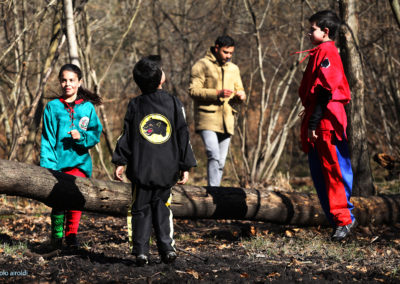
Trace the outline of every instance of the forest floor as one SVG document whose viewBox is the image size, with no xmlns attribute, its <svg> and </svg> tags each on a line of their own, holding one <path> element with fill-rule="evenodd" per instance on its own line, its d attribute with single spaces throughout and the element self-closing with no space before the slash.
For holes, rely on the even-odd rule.
<svg viewBox="0 0 400 284">
<path fill-rule="evenodd" d="M 352 282 L 373 283 L 400 283 L 400 225 L 372 227 L 358 227 L 350 239 L 342 243 L 330 242 L 331 229 L 326 227 L 301 227 L 277 225 L 259 222 L 220 220 L 174 220 L 175 228 L 175 239 L 178 251 L 178 257 L 174 264 L 167 265 L 160 261 L 154 241 L 151 242 L 150 264 L 143 267 L 137 267 L 133 256 L 129 252 L 126 219 L 90 213 L 83 214 L 79 231 L 81 247 L 73 251 L 64 249 L 49 253 L 47 249 L 49 242 L 50 208 L 38 202 L 21 198 L 0 196 L 0 283 L 182 283 L 205 282 L 232 283 L 263 283 L 267 282 L 288 283 L 298 282 L 313 283 L 348 283 Z"/>
</svg>

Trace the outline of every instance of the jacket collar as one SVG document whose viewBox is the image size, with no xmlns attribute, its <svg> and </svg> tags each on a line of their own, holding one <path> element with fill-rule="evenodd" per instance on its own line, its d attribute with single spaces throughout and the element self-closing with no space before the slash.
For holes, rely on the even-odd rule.
<svg viewBox="0 0 400 284">
<path fill-rule="evenodd" d="M 80 104 L 84 102 L 83 99 L 78 99 L 71 103 L 66 102 L 63 98 L 59 98 L 60 101 L 66 106 L 76 105 Z"/>
<path fill-rule="evenodd" d="M 205 58 L 212 62 L 212 63 L 216 64 L 220 66 L 227 66 L 229 63 L 229 61 L 227 62 L 223 65 L 221 65 L 218 61 L 216 57 L 212 51 L 212 49 L 215 47 L 211 46 L 209 50 L 207 52 L 205 56 Z"/>
</svg>

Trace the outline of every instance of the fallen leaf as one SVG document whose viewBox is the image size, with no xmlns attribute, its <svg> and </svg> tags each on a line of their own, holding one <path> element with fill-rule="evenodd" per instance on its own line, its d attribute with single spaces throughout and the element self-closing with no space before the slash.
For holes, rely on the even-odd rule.
<svg viewBox="0 0 400 284">
<path fill-rule="evenodd" d="M 194 270 L 188 270 L 187 273 L 191 275 L 196 279 L 199 279 L 199 275 L 198 272 L 197 272 Z"/>
<path fill-rule="evenodd" d="M 253 236 L 256 235 L 257 231 L 255 227 L 253 226 L 251 226 L 250 229 L 251 236 L 252 234 Z"/>
<path fill-rule="evenodd" d="M 221 250 L 224 249 L 232 247 L 230 246 L 232 245 L 222 244 L 217 247 L 217 248 Z"/>
<path fill-rule="evenodd" d="M 291 238 L 295 235 L 289 230 L 286 230 L 285 232 L 285 236 Z"/>
<path fill-rule="evenodd" d="M 295 272 L 300 273 L 298 274 L 303 274 L 303 273 L 300 268 L 295 268 Z"/>
<path fill-rule="evenodd" d="M 273 272 L 269 274 L 268 273 L 267 277 L 272 278 L 276 277 L 280 277 L 280 273 L 276 272 Z"/>
<path fill-rule="evenodd" d="M 241 276 L 239 277 L 243 278 L 247 278 L 250 276 L 246 273 L 243 273 L 239 275 Z"/>
</svg>

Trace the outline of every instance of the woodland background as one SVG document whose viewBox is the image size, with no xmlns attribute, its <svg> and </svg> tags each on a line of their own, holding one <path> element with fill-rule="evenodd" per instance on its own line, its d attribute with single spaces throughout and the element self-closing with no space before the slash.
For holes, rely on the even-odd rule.
<svg viewBox="0 0 400 284">
<path fill-rule="evenodd" d="M 309 175 L 306 155 L 300 151 L 298 114 L 301 110 L 297 91 L 306 62 L 298 63 L 305 54 L 293 55 L 296 51 L 312 48 L 306 35 L 309 28 L 307 18 L 318 10 L 331 9 L 343 16 L 343 3 L 352 3 L 354 10 L 347 10 L 358 29 L 352 33 L 356 43 L 356 57 L 360 58 L 360 65 L 356 67 L 356 83 L 351 83 L 354 99 L 361 96 L 362 100 L 353 100 L 358 109 L 354 111 L 365 131 L 359 143 L 367 155 L 363 162 L 369 166 L 372 155 L 383 152 L 398 158 L 400 151 L 400 107 L 399 103 L 400 41 L 399 24 L 396 20 L 395 5 L 397 1 L 367 0 L 361 1 L 253 0 L 210 0 L 206 1 L 186 0 L 91 0 L 62 1 L 50 0 L 5 0 L 0 3 L 1 26 L 0 31 L 0 158 L 38 164 L 39 160 L 42 111 L 49 99 L 59 95 L 58 70 L 64 64 L 77 59 L 84 73 L 84 85 L 102 95 L 104 105 L 97 110 L 105 129 L 100 143 L 92 152 L 95 178 L 112 179 L 111 154 L 122 127 L 122 123 L 128 101 L 140 93 L 132 79 L 132 68 L 141 57 L 151 54 L 160 54 L 163 59 L 163 68 L 167 76 L 166 89 L 178 97 L 184 103 L 191 132 L 191 139 L 199 164 L 192 172 L 190 184 L 205 185 L 206 161 L 203 143 L 198 135 L 194 133 L 192 103 L 188 93 L 190 70 L 195 61 L 201 58 L 219 35 L 228 33 L 237 41 L 233 60 L 240 68 L 243 81 L 248 97 L 237 118 L 237 126 L 226 165 L 224 185 L 247 187 L 269 183 L 283 178 L 288 180 Z M 71 46 L 67 35 L 70 28 L 65 20 L 65 5 L 72 2 L 74 8 L 73 15 L 77 54 L 71 59 Z M 383 181 L 385 174 L 371 161 L 371 173 L 375 182 Z M 344 30 L 336 43 L 343 48 Z"/>
<path fill-rule="evenodd" d="M 30 174 L 25 169 L 39 162 L 42 109 L 50 99 L 59 95 L 58 70 L 64 63 L 77 62 L 84 71 L 84 86 L 101 94 L 104 102 L 97 110 L 104 127 L 101 143 L 91 150 L 94 162 L 94 177 L 105 182 L 112 178 L 111 154 L 121 130 L 128 100 L 140 94 L 132 79 L 132 68 L 139 58 L 151 54 L 161 54 L 167 79 L 165 87 L 184 103 L 191 132 L 191 140 L 199 165 L 192 170 L 189 185 L 206 185 L 206 158 L 203 143 L 193 128 L 193 111 L 188 89 L 191 66 L 204 55 L 217 36 L 227 33 L 237 42 L 233 60 L 240 68 L 248 99 L 241 107 L 225 170 L 222 186 L 251 187 L 247 190 L 235 188 L 228 193 L 254 191 L 285 196 L 314 192 L 309 175 L 307 156 L 300 151 L 298 114 L 301 110 L 297 92 L 306 62 L 298 64 L 304 55 L 292 53 L 312 48 L 306 35 L 309 28 L 307 18 L 320 9 L 334 9 L 349 26 L 342 28 L 337 40 L 352 92 L 352 101 L 347 108 L 350 125 L 348 130 L 355 178 L 353 194 L 365 196 L 382 193 L 386 195 L 363 198 L 368 202 L 374 199 L 384 199 L 383 205 L 355 208 L 367 211 L 372 217 L 357 228 L 353 237 L 343 244 L 329 241 L 332 228 L 321 226 L 305 227 L 301 225 L 238 220 L 173 219 L 179 256 L 173 265 L 161 264 L 153 237 L 150 266 L 136 267 L 134 259 L 129 253 L 126 219 L 87 212 L 82 217 L 79 232 L 81 247 L 78 251 L 63 250 L 48 254 L 51 208 L 36 200 L 4 195 L 0 195 L 0 277 L 4 283 L 29 283 L 37 281 L 72 283 L 174 283 L 203 281 L 227 283 L 270 282 L 288 283 L 304 281 L 319 283 L 323 282 L 400 283 L 400 225 L 398 221 L 399 171 L 391 171 L 391 176 L 371 159 L 376 153 L 385 153 L 394 157 L 391 166 L 399 169 L 400 141 L 400 93 L 399 88 L 400 54 L 400 9 L 398 0 L 203 0 L 1 0 L 0 8 L 0 159 L 16 160 L 28 164 L 15 164 L 2 160 L 2 187 L 12 184 L 11 191 L 32 187 L 29 182 L 41 173 Z M 376 226 L 373 220 L 388 216 L 388 222 Z M 292 202 L 307 210 L 312 208 L 309 202 Z M 20 276 L 3 275 L 14 271 L 25 273 Z M 42 193 L 44 186 L 39 186 L 35 190 Z"/>
</svg>

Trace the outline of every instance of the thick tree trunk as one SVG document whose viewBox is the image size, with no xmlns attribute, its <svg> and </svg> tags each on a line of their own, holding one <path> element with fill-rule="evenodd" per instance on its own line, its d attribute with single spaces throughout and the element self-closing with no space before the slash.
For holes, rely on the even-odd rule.
<svg viewBox="0 0 400 284">
<path fill-rule="evenodd" d="M 180 218 L 203 218 L 249 220 L 262 221 L 283 224 L 290 224 L 302 226 L 317 225 L 325 225 L 327 222 L 315 194 L 304 194 L 289 192 L 260 191 L 255 189 L 198 187 L 199 186 L 176 186 L 172 189 L 173 201 L 171 206 L 174 216 Z M 117 216 L 125 216 L 131 200 L 131 185 L 126 183 L 80 178 L 36 166 L 5 160 L 0 160 L 0 193 L 10 195 L 26 197 L 40 201 L 51 206 L 95 212 Z M 394 223 L 399 222 L 400 194 L 391 196 L 375 196 L 367 198 L 358 197 L 351 199 L 356 208 L 355 213 L 356 217 L 361 224 L 375 223 L 373 224 Z"/>
<path fill-rule="evenodd" d="M 353 195 L 358 196 L 368 196 L 373 195 L 375 191 L 373 183 L 367 144 L 365 118 L 364 95 L 364 88 L 365 88 L 361 56 L 358 50 L 358 41 L 357 37 L 359 28 L 355 0 L 340 0 L 340 10 L 342 19 L 347 25 L 346 30 L 342 33 L 340 38 L 341 48 L 341 55 L 344 67 L 352 93 L 352 100 L 350 104 L 348 115 L 349 127 L 348 126 L 349 146 L 351 159 L 354 176 L 353 187 Z"/>
</svg>

